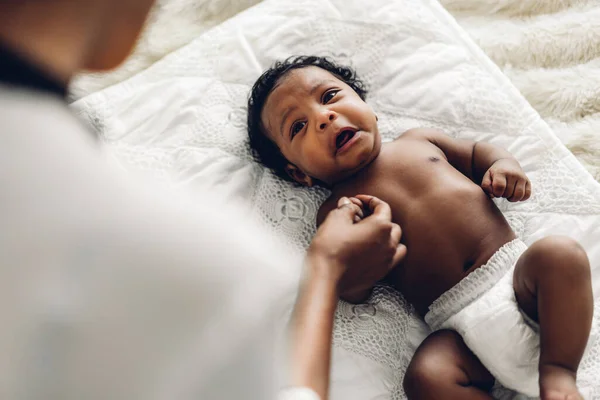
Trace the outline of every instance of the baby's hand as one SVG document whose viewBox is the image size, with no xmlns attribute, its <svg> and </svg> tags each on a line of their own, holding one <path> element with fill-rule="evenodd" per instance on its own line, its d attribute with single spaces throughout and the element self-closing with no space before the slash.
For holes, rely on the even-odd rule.
<svg viewBox="0 0 600 400">
<path fill-rule="evenodd" d="M 503 197 L 512 202 L 523 201 L 528 199 L 531 195 L 531 183 L 521 168 L 519 164 L 515 159 L 505 158 L 496 161 L 487 171 L 483 178 L 481 185 L 482 189 L 492 197 Z"/>
<path fill-rule="evenodd" d="M 354 197 L 349 197 L 349 200 L 354 204 L 359 207 L 359 211 L 358 209 L 357 212 L 354 217 L 354 222 L 360 222 L 365 216 L 369 216 L 367 214 L 369 210 L 368 211 L 368 207 L 365 207 L 362 202 L 358 199 Z"/>
</svg>

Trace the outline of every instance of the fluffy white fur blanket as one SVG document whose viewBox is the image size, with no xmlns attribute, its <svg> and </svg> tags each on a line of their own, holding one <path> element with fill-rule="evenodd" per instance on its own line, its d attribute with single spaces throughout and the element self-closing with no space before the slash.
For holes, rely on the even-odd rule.
<svg viewBox="0 0 600 400">
<path fill-rule="evenodd" d="M 600 0 L 440 0 L 446 8 L 487 54 L 504 72 L 561 139 L 596 179 L 600 182 Z"/>
</svg>

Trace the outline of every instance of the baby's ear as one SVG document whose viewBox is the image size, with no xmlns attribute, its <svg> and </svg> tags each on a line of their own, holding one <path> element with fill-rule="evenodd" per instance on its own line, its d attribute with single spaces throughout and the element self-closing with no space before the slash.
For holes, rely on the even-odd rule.
<svg viewBox="0 0 600 400">
<path fill-rule="evenodd" d="M 288 163 L 285 168 L 286 173 L 295 181 L 302 185 L 310 187 L 314 185 L 313 179 L 298 168 L 294 164 Z"/>
</svg>

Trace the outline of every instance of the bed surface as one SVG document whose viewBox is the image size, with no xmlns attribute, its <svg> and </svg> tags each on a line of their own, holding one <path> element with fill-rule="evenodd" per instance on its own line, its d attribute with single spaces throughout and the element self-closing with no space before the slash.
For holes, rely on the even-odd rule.
<svg viewBox="0 0 600 400">
<path fill-rule="evenodd" d="M 501 200 L 497 203 L 519 236 L 528 244 L 548 234 L 564 234 L 579 240 L 588 252 L 592 264 L 596 299 L 600 298 L 600 186 L 563 145 L 521 95 L 435 0 L 371 0 L 368 6 L 361 0 L 266 0 L 205 33 L 136 76 L 76 101 L 72 107 L 97 130 L 113 159 L 128 170 L 160 179 L 174 179 L 193 195 L 203 196 L 207 191 L 225 201 L 242 199 L 250 205 L 250 212 L 276 232 L 298 256 L 308 244 L 313 234 L 316 211 L 328 194 L 326 190 L 297 188 L 280 180 L 252 161 L 246 140 L 245 107 L 248 91 L 259 74 L 276 60 L 295 54 L 325 54 L 354 67 L 370 88 L 368 100 L 379 116 L 380 130 L 388 141 L 410 128 L 421 126 L 440 128 L 452 136 L 492 142 L 509 150 L 520 162 L 533 183 L 533 197 L 527 202 L 514 204 Z M 404 399 L 401 384 L 404 369 L 426 330 L 400 295 L 384 287 L 377 289 L 368 304 L 356 306 L 340 303 L 336 323 L 332 399 Z M 600 344 L 597 333 L 590 339 L 591 352 L 581 365 L 580 382 L 587 398 L 600 398 Z M 598 316 L 594 322 L 594 334 L 600 326 Z M 499 390 L 498 397 L 512 396 Z"/>
</svg>

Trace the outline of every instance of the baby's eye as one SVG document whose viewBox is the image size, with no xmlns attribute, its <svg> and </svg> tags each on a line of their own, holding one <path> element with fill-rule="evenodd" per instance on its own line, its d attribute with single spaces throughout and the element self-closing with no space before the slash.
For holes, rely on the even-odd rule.
<svg viewBox="0 0 600 400">
<path fill-rule="evenodd" d="M 306 124 L 306 122 L 302 121 L 298 121 L 293 124 L 291 128 L 291 139 L 292 139 L 303 129 Z"/>
<path fill-rule="evenodd" d="M 323 95 L 322 100 L 323 104 L 327 104 L 328 103 L 336 96 L 339 91 L 340 90 L 332 90 L 328 91 Z"/>
</svg>

